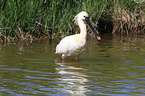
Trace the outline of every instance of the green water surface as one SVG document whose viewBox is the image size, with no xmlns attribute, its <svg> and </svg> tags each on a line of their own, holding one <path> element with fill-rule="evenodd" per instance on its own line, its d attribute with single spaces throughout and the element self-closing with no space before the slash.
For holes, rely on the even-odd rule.
<svg viewBox="0 0 145 96">
<path fill-rule="evenodd" d="M 55 54 L 55 48 L 59 41 L 60 40 L 37 42 L 33 42 L 32 44 L 22 43 L 18 43 L 4 45 L 0 45 L 0 95 L 5 96 L 9 95 L 12 96 L 52 96 L 50 95 L 57 96 L 85 96 L 106 95 L 117 96 L 121 95 L 128 96 L 141 96 L 145 95 L 145 38 L 141 37 L 119 37 L 105 38 L 105 37 L 99 42 L 94 39 L 89 39 L 88 42 L 87 47 L 83 54 L 81 55 L 80 60 L 77 60 L 73 57 L 66 58 L 65 60 L 61 60 L 60 56 Z"/>
</svg>

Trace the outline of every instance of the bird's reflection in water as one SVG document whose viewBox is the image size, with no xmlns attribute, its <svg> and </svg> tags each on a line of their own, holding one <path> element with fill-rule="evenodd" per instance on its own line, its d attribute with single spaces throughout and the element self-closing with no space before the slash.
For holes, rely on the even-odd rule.
<svg viewBox="0 0 145 96">
<path fill-rule="evenodd" d="M 71 63 L 67 63 L 67 60 L 65 63 L 65 60 L 59 60 L 61 61 L 56 61 L 56 64 L 61 66 L 56 68 L 57 72 L 57 73 L 61 75 L 59 78 L 57 78 L 60 83 L 59 86 L 62 86 L 56 89 L 59 90 L 63 91 L 62 92 L 71 94 L 72 95 L 85 95 L 85 93 L 91 91 L 87 89 L 87 84 L 85 83 L 89 82 L 87 78 L 89 77 L 87 74 L 86 76 L 84 71 L 88 71 L 86 69 L 82 68 L 74 67 L 76 63 L 77 62 Z"/>
</svg>

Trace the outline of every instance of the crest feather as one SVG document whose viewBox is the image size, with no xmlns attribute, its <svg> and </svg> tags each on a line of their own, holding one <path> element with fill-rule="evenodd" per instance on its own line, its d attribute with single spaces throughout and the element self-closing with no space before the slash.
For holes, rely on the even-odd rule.
<svg viewBox="0 0 145 96">
<path fill-rule="evenodd" d="M 76 25 L 78 25 L 78 13 L 74 18 L 73 20 Z"/>
</svg>

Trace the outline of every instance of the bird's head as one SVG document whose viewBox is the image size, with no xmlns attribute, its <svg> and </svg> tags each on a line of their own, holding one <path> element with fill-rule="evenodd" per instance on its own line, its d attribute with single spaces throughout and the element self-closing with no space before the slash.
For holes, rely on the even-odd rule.
<svg viewBox="0 0 145 96">
<path fill-rule="evenodd" d="M 81 20 L 85 20 L 87 18 L 85 17 L 89 17 L 88 16 L 87 12 L 83 11 L 81 12 L 75 16 L 76 17 L 72 20 L 75 21 L 75 22 L 78 26 L 78 19 Z"/>
<path fill-rule="evenodd" d="M 79 18 L 83 20 L 87 19 L 85 18 L 89 16 L 88 15 L 85 11 L 83 11 L 78 14 L 78 18 Z"/>
<path fill-rule="evenodd" d="M 83 11 L 81 12 L 74 17 L 76 18 L 73 19 L 77 25 L 79 22 L 79 20 L 85 20 L 95 34 L 96 39 L 101 40 L 101 38 L 98 33 L 97 31 L 96 33 L 96 31 L 92 25 L 91 25 L 87 12 Z"/>
</svg>

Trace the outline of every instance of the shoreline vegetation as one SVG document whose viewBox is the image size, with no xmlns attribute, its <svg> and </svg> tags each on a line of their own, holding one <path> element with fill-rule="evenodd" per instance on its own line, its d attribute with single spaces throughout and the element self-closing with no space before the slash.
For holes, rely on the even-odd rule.
<svg viewBox="0 0 145 96">
<path fill-rule="evenodd" d="M 75 23 L 74 25 L 73 17 L 81 11 L 86 11 L 89 15 L 92 24 L 95 28 L 100 34 L 107 33 L 126 35 L 132 34 L 135 35 L 139 34 L 144 35 L 145 31 L 145 1 L 143 0 L 89 0 L 70 0 L 72 1 L 64 0 L 1 0 L 0 3 L 0 41 L 1 43 L 6 42 L 13 42 L 19 40 L 25 40 L 30 41 L 34 39 L 50 38 L 61 37 L 79 32 L 79 29 Z M 87 32 L 90 33 L 90 30 Z"/>
</svg>

